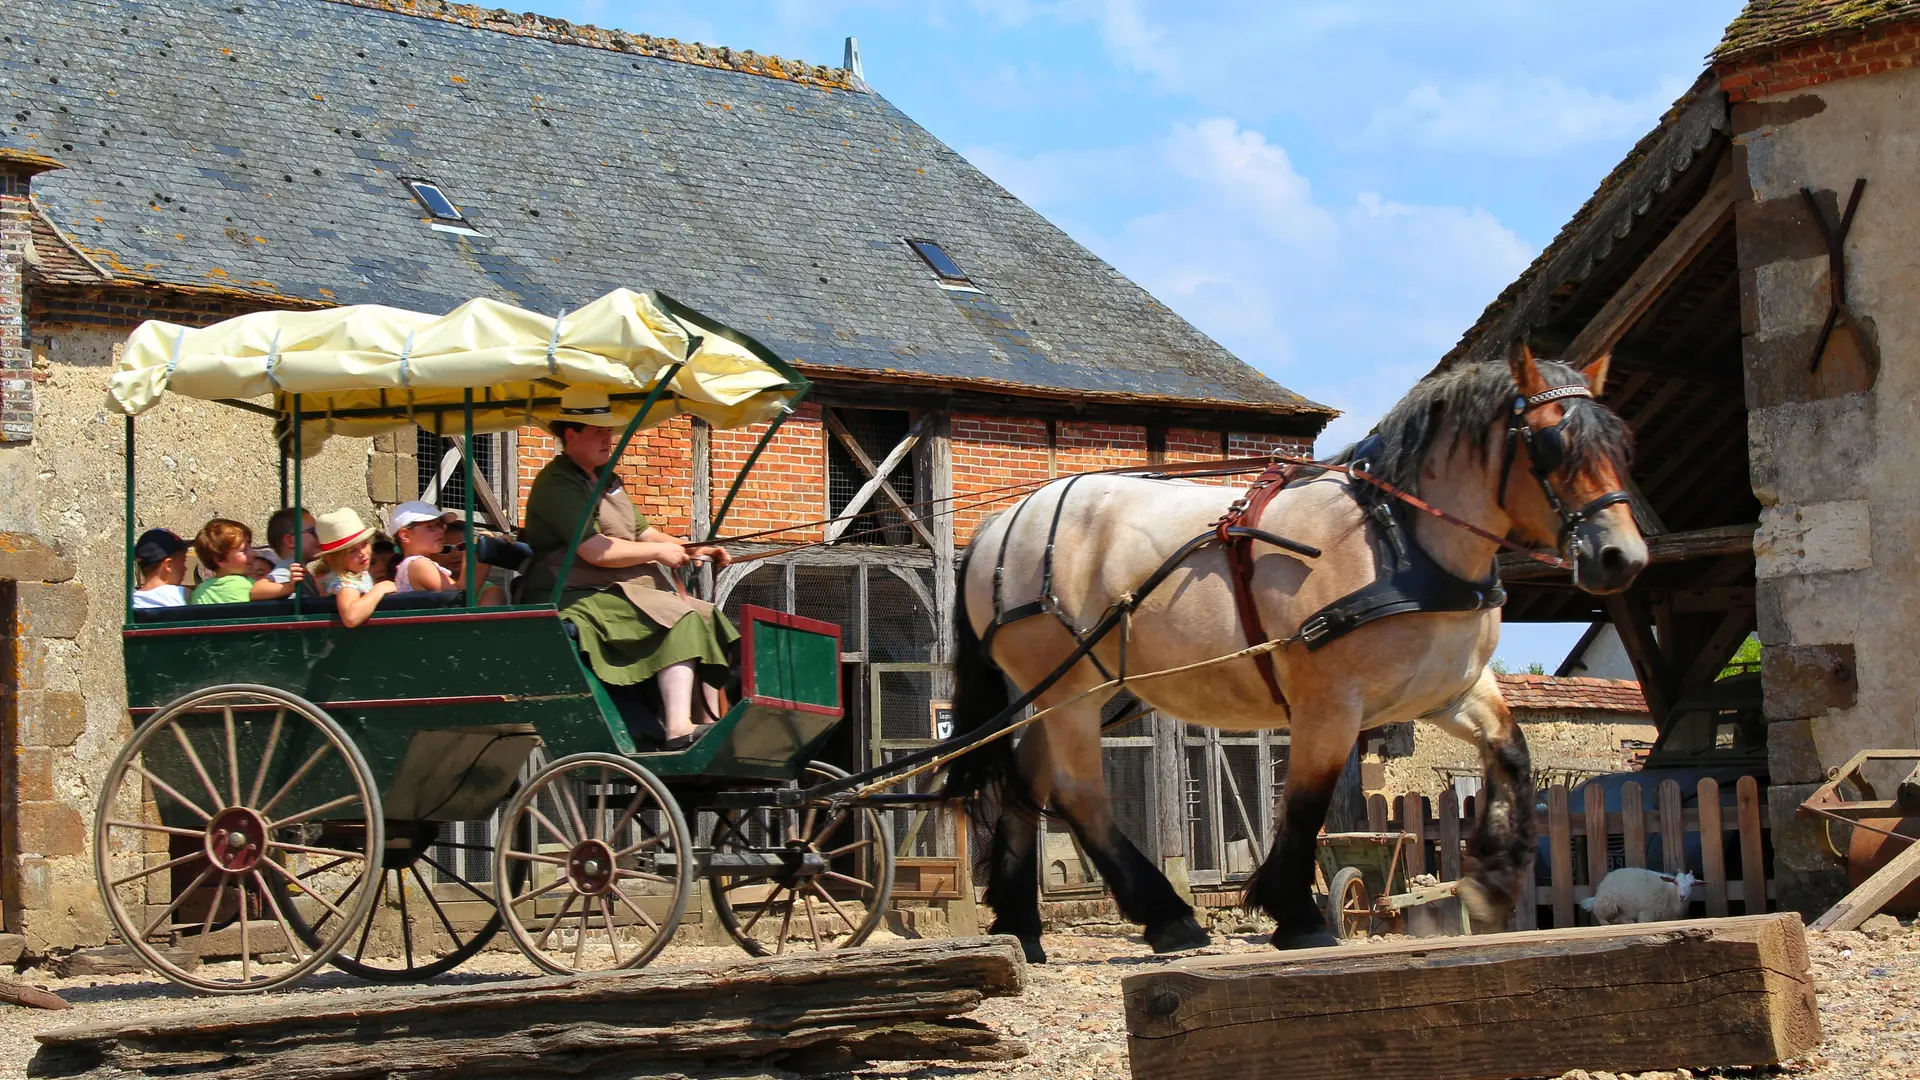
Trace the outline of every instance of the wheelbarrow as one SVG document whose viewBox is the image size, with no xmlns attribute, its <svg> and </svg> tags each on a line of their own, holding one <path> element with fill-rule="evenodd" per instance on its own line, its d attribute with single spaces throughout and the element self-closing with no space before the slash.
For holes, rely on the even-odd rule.
<svg viewBox="0 0 1920 1080">
<path fill-rule="evenodd" d="M 1326 833 L 1317 838 L 1317 865 L 1325 890 L 1325 909 L 1331 930 L 1338 941 L 1361 940 L 1380 933 L 1405 933 L 1408 909 L 1457 897 L 1458 881 L 1416 885 L 1407 878 L 1405 853 L 1417 840 L 1413 834 L 1404 832 Z M 1460 933 L 1471 933 L 1464 905 L 1458 905 Z"/>
</svg>

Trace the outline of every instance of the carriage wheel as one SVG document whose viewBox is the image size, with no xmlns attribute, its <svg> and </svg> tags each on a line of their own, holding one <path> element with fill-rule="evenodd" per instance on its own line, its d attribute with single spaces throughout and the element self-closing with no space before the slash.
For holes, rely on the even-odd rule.
<svg viewBox="0 0 1920 1080">
<path fill-rule="evenodd" d="M 807 808 L 718 811 L 711 846 L 715 854 L 743 854 L 779 857 L 784 865 L 762 871 L 732 874 L 709 873 L 708 884 L 720 924 L 743 949 L 753 956 L 778 955 L 792 948 L 823 951 L 857 946 L 864 942 L 884 917 L 895 871 L 891 832 L 883 814 L 872 808 Z M 799 783 L 808 787 L 849 774 L 824 762 L 811 762 Z"/>
<path fill-rule="evenodd" d="M 501 920 L 492 888 L 495 853 L 491 820 L 459 823 L 389 822 L 380 878 L 374 889 L 376 901 L 330 961 L 333 967 L 374 982 L 401 983 L 427 980 L 455 969 L 486 946 L 499 931 Z M 294 930 L 310 945 L 316 944 L 335 916 L 322 910 L 313 926 L 289 911 Z M 525 881 L 526 865 L 515 863 L 512 888 Z M 484 921 L 473 926 L 476 904 L 483 905 Z M 397 918 L 382 919 L 383 913 L 397 908 Z"/>
<path fill-rule="evenodd" d="M 499 905 L 506 927 L 524 954 L 543 969 L 558 974 L 642 967 L 670 941 L 690 898 L 693 878 L 690 834 L 673 794 L 649 771 L 618 755 L 591 753 L 561 758 L 538 772 L 510 802 L 501 822 L 501 836 L 513 838 L 495 850 L 495 879 L 520 882 L 502 893 Z"/>
<path fill-rule="evenodd" d="M 341 726 L 311 702 L 272 687 L 236 684 L 197 691 L 170 704 L 141 724 L 106 774 L 95 813 L 94 863 L 105 906 L 120 935 L 151 967 L 177 984 L 212 993 L 251 993 L 291 983 L 320 966 L 345 943 L 347 929 L 365 919 L 376 897 L 369 888 L 385 841 L 377 788 L 367 763 Z M 163 949 L 183 945 L 211 960 L 236 957 L 189 972 L 168 960 Z M 294 930 L 295 922 L 316 923 L 330 915 L 331 929 L 308 938 Z"/>
<path fill-rule="evenodd" d="M 1328 896 L 1333 935 L 1340 941 L 1363 940 L 1371 935 L 1372 907 L 1361 870 L 1354 867 L 1344 867 L 1335 874 L 1329 888 Z"/>
</svg>

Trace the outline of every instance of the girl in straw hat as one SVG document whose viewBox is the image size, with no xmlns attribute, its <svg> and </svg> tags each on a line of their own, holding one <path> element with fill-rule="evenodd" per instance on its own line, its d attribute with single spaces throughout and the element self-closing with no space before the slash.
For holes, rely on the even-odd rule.
<svg viewBox="0 0 1920 1080">
<path fill-rule="evenodd" d="M 654 679 L 661 694 L 665 748 L 681 749 L 696 737 L 694 717 L 697 684 L 704 712 L 716 718 L 722 712 L 719 691 L 729 676 L 728 650 L 740 635 L 712 604 L 687 597 L 669 572 L 692 561 L 729 562 L 727 552 L 714 546 L 690 546 L 651 525 L 635 508 L 617 477 L 594 508 L 594 517 L 567 578 L 560 613 L 577 628 L 581 647 L 596 675 L 612 688 L 629 687 Z M 548 426 L 563 451 L 539 473 L 529 490 L 522 539 L 533 548 L 536 560 L 527 582 L 527 597 L 538 602 L 550 594 L 580 519 L 590 508 L 601 468 L 611 467 L 615 428 L 625 423 L 613 415 L 606 394 L 569 390 L 561 395 L 561 416 Z"/>
<path fill-rule="evenodd" d="M 317 580 L 324 594 L 336 596 L 339 616 L 346 627 L 358 627 L 370 617 L 382 597 L 396 590 L 392 581 L 375 581 L 370 571 L 373 529 L 364 525 L 353 508 L 343 508 L 316 518 L 316 532 L 319 542 L 318 553 L 327 570 Z"/>
</svg>

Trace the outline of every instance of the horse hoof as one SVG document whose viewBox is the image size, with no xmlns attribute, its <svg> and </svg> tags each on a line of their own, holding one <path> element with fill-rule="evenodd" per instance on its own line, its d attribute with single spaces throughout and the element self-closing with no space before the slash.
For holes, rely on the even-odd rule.
<svg viewBox="0 0 1920 1080">
<path fill-rule="evenodd" d="M 1048 963 L 1048 957 L 1038 937 L 1019 937 L 1019 941 L 1023 952 L 1025 961 L 1030 964 L 1042 965 Z"/>
<path fill-rule="evenodd" d="M 1205 947 L 1211 943 L 1210 935 L 1191 917 L 1156 928 L 1149 928 L 1145 933 L 1145 938 L 1154 953 L 1162 954 L 1186 951 Z"/>
<path fill-rule="evenodd" d="M 1270 944 L 1277 950 L 1283 951 L 1336 946 L 1338 942 L 1330 932 L 1323 929 L 1315 931 L 1289 934 L 1276 930 L 1270 939 Z"/>
</svg>

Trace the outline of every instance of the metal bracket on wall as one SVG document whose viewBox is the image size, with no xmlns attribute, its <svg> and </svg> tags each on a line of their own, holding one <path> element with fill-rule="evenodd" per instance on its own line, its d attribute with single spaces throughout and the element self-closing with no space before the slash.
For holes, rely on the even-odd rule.
<svg viewBox="0 0 1920 1080">
<path fill-rule="evenodd" d="M 1856 180 L 1837 227 L 1829 224 L 1812 191 L 1803 187 L 1801 193 L 1826 243 L 1829 258 L 1830 298 L 1829 310 L 1813 351 L 1808 371 L 1817 371 L 1822 361 L 1826 347 L 1842 318 L 1853 328 L 1861 349 L 1875 360 L 1873 346 L 1850 310 L 1846 296 L 1846 270 L 1844 254 L 1844 245 L 1867 180 L 1863 177 Z"/>
</svg>

